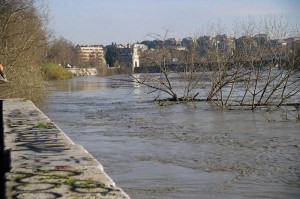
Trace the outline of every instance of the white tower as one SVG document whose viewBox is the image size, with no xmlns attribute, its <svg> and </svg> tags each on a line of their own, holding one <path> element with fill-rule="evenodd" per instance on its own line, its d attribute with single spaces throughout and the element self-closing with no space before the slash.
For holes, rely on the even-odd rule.
<svg viewBox="0 0 300 199">
<path fill-rule="evenodd" d="M 133 45 L 132 61 L 132 68 L 134 71 L 134 68 L 139 67 L 139 60 L 138 47 L 135 45 Z"/>
</svg>

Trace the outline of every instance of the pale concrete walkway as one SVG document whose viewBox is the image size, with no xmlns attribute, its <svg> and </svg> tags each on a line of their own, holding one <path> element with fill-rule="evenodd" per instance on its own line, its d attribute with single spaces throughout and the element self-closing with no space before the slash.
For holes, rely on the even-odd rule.
<svg viewBox="0 0 300 199">
<path fill-rule="evenodd" d="M 4 116 L 5 146 L 12 149 L 12 167 L 11 172 L 7 174 L 6 192 L 7 198 L 24 198 L 32 199 L 36 198 L 40 199 L 49 198 L 81 198 L 129 199 L 129 197 L 122 189 L 118 188 L 108 175 L 104 171 L 102 165 L 80 146 L 75 144 L 53 123 L 30 101 L 20 100 L 4 100 Z"/>
</svg>

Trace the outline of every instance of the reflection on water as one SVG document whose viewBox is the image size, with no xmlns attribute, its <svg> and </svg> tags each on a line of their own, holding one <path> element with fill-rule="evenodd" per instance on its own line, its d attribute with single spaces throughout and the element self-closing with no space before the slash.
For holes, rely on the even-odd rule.
<svg viewBox="0 0 300 199">
<path fill-rule="evenodd" d="M 72 92 L 90 90 L 95 90 L 97 89 L 106 87 L 106 79 L 102 79 L 102 81 L 99 81 L 99 79 L 96 79 L 91 76 L 90 77 L 80 78 L 75 78 L 68 80 L 64 80 L 52 82 L 50 83 L 54 84 L 56 92 L 57 91 L 63 91 Z"/>
<path fill-rule="evenodd" d="M 146 91 L 142 86 L 131 90 L 129 85 L 117 83 L 110 78 L 100 77 L 81 77 L 65 81 L 53 82 L 53 91 L 46 104 L 40 108 L 69 135 L 74 142 L 82 145 L 96 157 L 104 166 L 106 170 L 118 185 L 123 188 L 133 199 L 142 198 L 158 199 L 185 198 L 300 198 L 300 152 L 299 123 L 291 121 L 283 122 L 267 122 L 265 115 L 258 111 L 254 112 L 238 110 L 223 111 L 208 103 L 196 103 L 187 105 L 179 104 L 167 106 L 159 106 L 153 102 L 151 96 L 145 96 Z M 279 120 L 279 114 L 273 114 L 271 120 Z"/>
</svg>

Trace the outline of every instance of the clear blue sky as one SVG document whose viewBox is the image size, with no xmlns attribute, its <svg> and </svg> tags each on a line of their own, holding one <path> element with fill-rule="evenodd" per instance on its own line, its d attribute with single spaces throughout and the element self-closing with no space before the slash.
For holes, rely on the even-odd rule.
<svg viewBox="0 0 300 199">
<path fill-rule="evenodd" d="M 195 35 L 198 29 L 202 28 L 209 22 L 214 22 L 221 20 L 222 24 L 229 27 L 236 21 L 243 20 L 251 17 L 257 19 L 266 15 L 283 16 L 292 24 L 297 24 L 300 28 L 300 0 L 47 0 L 50 11 L 51 26 L 57 38 L 61 36 L 71 41 L 75 44 L 101 44 L 106 45 L 114 42 L 126 44 L 144 40 L 152 38 L 146 37 L 150 33 L 164 33 L 166 28 L 170 29 L 169 37 L 177 37 L 181 38 Z"/>
</svg>

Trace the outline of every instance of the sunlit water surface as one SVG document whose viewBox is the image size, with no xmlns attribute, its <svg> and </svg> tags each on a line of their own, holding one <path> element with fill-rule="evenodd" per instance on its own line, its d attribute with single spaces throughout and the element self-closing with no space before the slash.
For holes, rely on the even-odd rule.
<svg viewBox="0 0 300 199">
<path fill-rule="evenodd" d="M 266 114 L 261 111 L 252 112 L 248 110 L 223 110 L 205 102 L 196 102 L 192 104 L 176 104 L 165 106 L 160 106 L 152 100 L 154 96 L 145 94 L 145 88 L 139 87 L 133 90 L 129 84 L 120 84 L 108 77 L 79 77 L 70 80 L 53 82 L 51 86 L 52 92 L 44 104 L 39 106 L 45 114 L 61 128 L 75 143 L 83 145 L 91 154 L 103 164 L 106 171 L 120 187 L 124 189 L 133 199 L 148 199 L 231 198 L 300 198 L 300 139 L 299 122 L 283 120 L 282 112 Z"/>
</svg>

